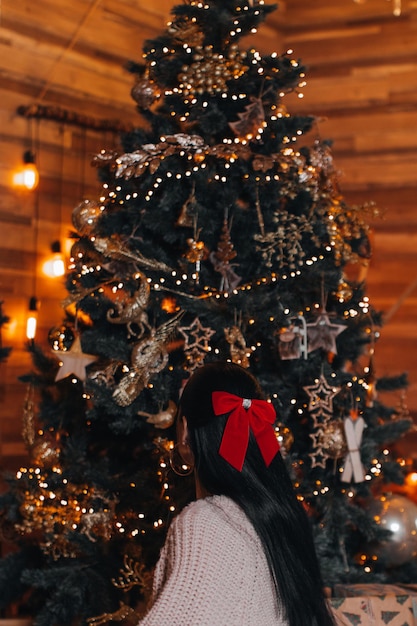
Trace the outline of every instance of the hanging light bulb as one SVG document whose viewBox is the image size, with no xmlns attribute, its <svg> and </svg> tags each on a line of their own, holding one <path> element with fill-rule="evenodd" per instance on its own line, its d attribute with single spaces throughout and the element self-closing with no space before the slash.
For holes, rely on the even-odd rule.
<svg viewBox="0 0 417 626">
<path fill-rule="evenodd" d="M 61 245 L 58 240 L 51 243 L 51 249 L 53 256 L 44 263 L 43 268 L 44 273 L 48 276 L 52 278 L 63 276 L 65 273 L 65 264 L 63 256 L 61 249 Z"/>
<path fill-rule="evenodd" d="M 38 308 L 38 301 L 36 297 L 32 296 L 29 301 L 28 313 L 26 323 L 26 336 L 28 340 L 32 341 L 35 339 L 37 326 Z"/>
<path fill-rule="evenodd" d="M 23 155 L 23 166 L 13 175 L 13 182 L 15 186 L 22 187 L 30 191 L 35 189 L 38 185 L 39 181 L 39 173 L 35 163 L 35 154 L 30 150 L 26 150 Z"/>
</svg>

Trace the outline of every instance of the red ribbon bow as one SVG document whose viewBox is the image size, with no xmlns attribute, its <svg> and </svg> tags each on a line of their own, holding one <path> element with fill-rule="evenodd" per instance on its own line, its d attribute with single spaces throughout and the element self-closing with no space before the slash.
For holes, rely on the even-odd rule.
<svg viewBox="0 0 417 626">
<path fill-rule="evenodd" d="M 219 451 L 220 455 L 238 471 L 242 470 L 249 441 L 249 434 L 252 430 L 266 465 L 268 467 L 280 448 L 272 426 L 276 418 L 275 410 L 271 403 L 264 400 L 242 398 L 230 393 L 216 390 L 212 395 L 213 410 L 216 416 L 230 412 L 224 431 Z"/>
</svg>

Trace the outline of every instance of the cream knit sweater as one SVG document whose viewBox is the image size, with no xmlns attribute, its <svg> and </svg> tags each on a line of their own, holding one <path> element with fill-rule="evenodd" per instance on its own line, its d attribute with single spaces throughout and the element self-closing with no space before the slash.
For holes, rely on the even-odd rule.
<svg viewBox="0 0 417 626">
<path fill-rule="evenodd" d="M 172 521 L 155 573 L 151 606 L 145 617 L 139 622 L 140 626 L 286 626 L 287 622 L 280 613 L 275 590 L 261 543 L 252 525 L 238 505 L 225 496 L 212 496 L 192 502 Z"/>
</svg>

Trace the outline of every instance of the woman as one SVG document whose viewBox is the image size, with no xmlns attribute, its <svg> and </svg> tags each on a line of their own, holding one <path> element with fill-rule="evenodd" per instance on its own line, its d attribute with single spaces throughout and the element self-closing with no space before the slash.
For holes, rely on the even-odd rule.
<svg viewBox="0 0 417 626">
<path fill-rule="evenodd" d="M 194 466 L 197 500 L 186 507 L 173 521 L 156 568 L 151 608 L 139 624 L 147 626 L 334 626 L 335 622 L 323 596 L 323 587 L 308 519 L 294 492 L 282 458 L 273 428 L 275 412 L 271 404 L 263 400 L 258 383 L 248 371 L 235 364 L 218 362 L 205 365 L 196 371 L 185 386 L 179 406 L 177 427 L 178 441 L 177 447 L 183 461 Z"/>
</svg>

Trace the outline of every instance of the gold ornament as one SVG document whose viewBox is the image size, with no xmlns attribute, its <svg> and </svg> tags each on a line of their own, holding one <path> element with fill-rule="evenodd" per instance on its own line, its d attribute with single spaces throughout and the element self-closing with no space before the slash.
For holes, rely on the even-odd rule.
<svg viewBox="0 0 417 626">
<path fill-rule="evenodd" d="M 99 206 L 96 202 L 86 199 L 75 207 L 72 213 L 72 220 L 74 227 L 79 234 L 83 236 L 87 236 L 92 234 L 95 228 L 97 222 L 102 212 Z"/>
<path fill-rule="evenodd" d="M 185 257 L 189 262 L 198 264 L 203 258 L 205 253 L 205 247 L 203 241 L 197 241 L 192 238 L 187 238 L 187 244 L 189 245 L 189 249 L 185 255 Z"/>
<path fill-rule="evenodd" d="M 23 501 L 20 507 L 22 521 L 16 526 L 17 530 L 26 534 L 32 534 L 40 531 L 46 539 L 40 544 L 44 553 L 50 555 L 55 559 L 62 557 L 75 558 L 77 555 L 68 536 L 77 528 L 92 541 L 96 541 L 98 537 L 110 538 L 115 507 L 115 502 L 99 491 L 82 484 L 72 484 L 63 477 L 61 485 L 57 484 L 57 478 L 62 472 L 55 472 L 55 484 L 52 490 L 45 472 L 31 469 L 27 470 L 32 475 L 34 483 L 31 491 L 25 491 Z"/>
<path fill-rule="evenodd" d="M 209 350 L 210 347 L 209 342 L 211 336 L 215 334 L 215 331 L 208 327 L 203 327 L 198 317 L 197 316 L 188 327 L 180 327 L 179 330 L 180 334 L 184 337 L 184 351 L 187 362 L 187 368 L 190 372 L 202 365 L 206 354 Z"/>
<path fill-rule="evenodd" d="M 127 591 L 131 590 L 134 586 L 138 586 L 142 588 L 148 589 L 151 577 L 149 571 L 147 571 L 145 565 L 136 561 L 125 553 L 123 562 L 125 566 L 120 571 L 120 575 L 117 580 L 113 579 L 112 582 L 115 587 Z"/>
<path fill-rule="evenodd" d="M 131 359 L 131 364 L 129 372 L 121 379 L 117 387 L 113 393 L 113 397 L 117 404 L 121 406 L 130 406 L 146 386 L 153 375 L 161 371 L 166 365 L 168 361 L 168 354 L 167 347 L 168 343 L 177 329 L 178 325 L 183 313 L 181 312 L 173 318 L 158 328 L 152 331 L 150 337 L 142 340 L 133 347 Z"/>
<path fill-rule="evenodd" d="M 249 360 L 250 352 L 246 346 L 246 342 L 240 328 L 236 325 L 224 328 L 224 331 L 226 340 L 230 346 L 230 354 L 232 362 L 240 365 L 247 369 L 250 365 Z"/>
<path fill-rule="evenodd" d="M 225 217 L 223 224 L 219 242 L 218 243 L 217 250 L 210 253 L 210 259 L 213 264 L 215 270 L 221 274 L 220 291 L 229 292 L 234 290 L 238 285 L 241 279 L 234 270 L 234 267 L 238 264 L 231 264 L 230 261 L 237 256 L 237 254 L 232 243 L 230 233 L 230 229 L 226 218 Z"/>
<path fill-rule="evenodd" d="M 142 411 L 138 411 L 136 415 L 142 416 L 147 418 L 147 423 L 153 424 L 156 428 L 161 429 L 166 429 L 173 425 L 177 411 L 177 407 L 175 403 L 171 400 L 169 400 L 167 408 L 155 414 L 150 414 L 146 412 Z"/>
<path fill-rule="evenodd" d="M 131 91 L 131 95 L 133 99 L 141 108 L 145 109 L 149 109 L 152 105 L 160 96 L 156 83 L 149 79 L 149 74 L 150 73 L 146 72 L 144 77 L 136 82 Z"/>
<path fill-rule="evenodd" d="M 120 602 L 119 608 L 116 612 L 110 613 L 105 613 L 99 616 L 93 617 L 87 619 L 87 623 L 92 626 L 106 626 L 112 621 L 120 622 L 127 619 L 131 620 L 135 619 L 136 624 L 141 616 L 140 613 L 136 612 L 130 607 L 122 602 Z"/>
<path fill-rule="evenodd" d="M 157 270 L 165 272 L 170 272 L 170 268 L 164 263 L 145 257 L 137 250 L 131 251 L 118 237 L 114 236 L 109 238 L 94 238 L 94 247 L 101 253 L 107 257 L 125 262 L 130 261 L 139 266 L 153 270 Z"/>
<path fill-rule="evenodd" d="M 108 321 L 114 324 L 126 324 L 129 334 L 140 338 L 145 332 L 146 329 L 151 330 L 148 320 L 146 309 L 148 305 L 150 292 L 150 287 L 145 275 L 139 272 L 138 277 L 140 281 L 138 290 L 134 292 L 132 296 L 128 297 L 125 293 L 123 299 L 119 300 L 114 303 L 114 308 L 109 309 L 106 316 Z M 132 326 L 134 324 L 139 327 L 139 333 L 135 332 Z"/>
<path fill-rule="evenodd" d="M 61 450 L 59 445 L 56 441 L 40 438 L 35 441 L 31 451 L 32 460 L 37 466 L 50 468 L 59 464 Z"/>
<path fill-rule="evenodd" d="M 196 198 L 195 193 L 195 187 L 194 184 L 189 196 L 183 205 L 179 216 L 177 220 L 176 225 L 182 227 L 190 227 L 190 228 L 194 226 L 198 207 Z"/>
<path fill-rule="evenodd" d="M 342 279 L 339 282 L 336 293 L 337 300 L 341 303 L 346 302 L 350 300 L 353 294 L 353 290 L 349 283 Z"/>
<path fill-rule="evenodd" d="M 201 260 L 207 257 L 207 249 L 205 246 L 204 242 L 195 238 L 188 238 L 187 242 L 189 249 L 184 255 L 187 260 L 191 263 L 195 263 L 195 272 L 197 275 L 197 281 L 201 268 Z"/>
<path fill-rule="evenodd" d="M 319 435 L 320 443 L 321 447 L 329 457 L 336 460 L 345 456 L 348 450 L 346 440 L 344 429 L 344 421 L 339 419 L 337 420 L 331 420 L 324 425 Z"/>
<path fill-rule="evenodd" d="M 189 65 L 184 65 L 181 72 L 178 77 L 179 87 L 185 97 L 205 94 L 227 93 L 227 82 L 233 78 L 236 79 L 246 72 L 248 68 L 244 63 L 246 56 L 246 52 L 241 52 L 236 44 L 232 44 L 226 54 L 214 52 L 212 45 L 200 46 L 195 46 L 195 52 L 192 58 L 193 62 Z"/>
<path fill-rule="evenodd" d="M 277 262 L 277 267 L 280 269 L 287 267 L 291 270 L 295 270 L 303 264 L 306 255 L 302 243 L 302 238 L 305 233 L 312 233 L 312 225 L 309 219 L 304 215 L 299 216 L 290 214 L 284 210 L 277 210 L 273 218 L 277 230 L 262 234 L 262 226 L 260 234 L 255 234 L 254 239 L 260 244 L 256 246 L 256 250 L 260 251 L 264 260 L 266 267 L 270 268 L 274 265 L 273 261 Z"/>
</svg>

